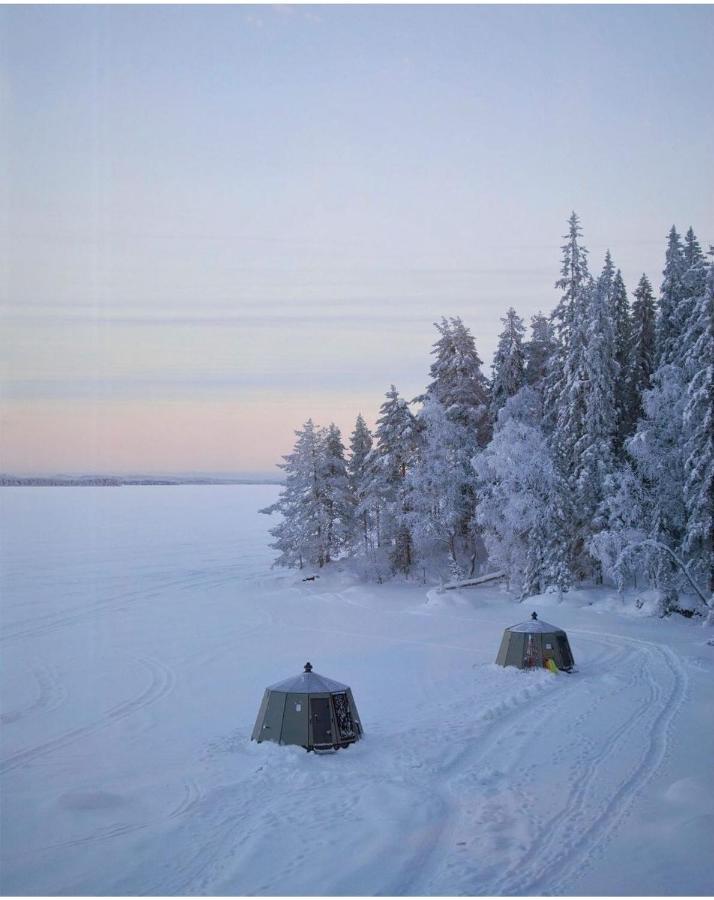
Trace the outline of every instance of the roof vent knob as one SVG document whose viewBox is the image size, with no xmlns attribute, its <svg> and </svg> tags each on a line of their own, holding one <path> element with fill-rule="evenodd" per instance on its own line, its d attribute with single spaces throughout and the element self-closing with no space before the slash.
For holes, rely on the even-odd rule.
<svg viewBox="0 0 714 900">
<path fill-rule="evenodd" d="M 310 662 L 307 662 L 304 667 L 304 671 L 307 673 L 311 672 L 313 667 L 312 666 Z"/>
<path fill-rule="evenodd" d="M 537 621 L 538 617 L 536 611 L 532 612 L 532 616 L 531 616 L 534 621 Z"/>
</svg>

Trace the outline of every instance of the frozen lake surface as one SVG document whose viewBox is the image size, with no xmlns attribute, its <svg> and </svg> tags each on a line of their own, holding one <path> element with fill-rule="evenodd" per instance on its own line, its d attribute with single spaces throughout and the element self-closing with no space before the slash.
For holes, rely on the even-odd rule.
<svg viewBox="0 0 714 900">
<path fill-rule="evenodd" d="M 304 584 L 300 573 L 272 570 L 267 531 L 273 520 L 256 512 L 278 496 L 276 486 L 175 486 L 104 488 L 4 488 L 0 493 L 2 619 L 0 686 L 0 877 L 3 894 L 358 894 L 711 894 L 714 890 L 714 653 L 711 631 L 684 619 L 661 621 L 626 614 L 606 590 L 572 592 L 561 605 L 552 596 L 517 605 L 501 587 L 440 594 L 423 585 L 363 585 L 339 570 Z M 308 658 L 318 672 L 351 685 L 366 732 L 364 741 L 336 754 L 317 756 L 296 748 L 249 742 L 264 686 L 297 673 Z M 493 665 L 503 628 L 528 617 L 532 608 L 568 631 L 579 672 L 571 676 L 503 669 Z"/>
</svg>

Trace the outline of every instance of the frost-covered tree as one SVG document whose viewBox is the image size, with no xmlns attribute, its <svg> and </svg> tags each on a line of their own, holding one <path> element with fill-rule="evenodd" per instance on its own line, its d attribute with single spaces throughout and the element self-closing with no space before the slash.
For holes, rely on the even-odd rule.
<svg viewBox="0 0 714 900">
<path fill-rule="evenodd" d="M 563 292 L 551 318 L 556 337 L 562 346 L 567 346 L 570 342 L 570 332 L 582 312 L 582 301 L 583 291 L 588 287 L 590 280 L 587 262 L 588 250 L 580 242 L 582 231 L 577 214 L 573 212 L 568 220 L 569 229 L 568 234 L 564 236 L 566 242 L 562 247 L 561 276 L 555 286 Z"/>
<path fill-rule="evenodd" d="M 606 514 L 607 526 L 593 536 L 589 543 L 589 551 L 599 562 L 605 575 L 613 579 L 619 590 L 623 589 L 629 579 L 636 586 L 639 571 L 652 581 L 656 579 L 659 566 L 659 554 L 645 543 L 649 537 L 647 524 L 655 519 L 651 493 L 642 478 L 638 477 L 630 464 L 626 464 L 610 477 L 606 486 Z M 641 551 L 635 554 L 628 552 L 631 547 L 642 547 Z"/>
<path fill-rule="evenodd" d="M 525 328 L 522 321 L 513 308 L 509 307 L 505 317 L 500 318 L 504 328 L 500 336 L 492 368 L 491 391 L 491 416 L 495 420 L 499 411 L 510 397 L 514 395 L 525 384 L 525 353 L 523 343 Z"/>
<path fill-rule="evenodd" d="M 276 539 L 271 545 L 278 553 L 275 565 L 303 567 L 307 565 L 322 567 L 330 560 L 329 531 L 329 521 L 327 513 L 325 487 L 323 479 L 324 436 L 309 418 L 301 430 L 295 432 L 297 438 L 293 451 L 284 457 L 285 463 L 279 464 L 286 474 L 286 483 L 277 502 L 260 511 L 266 514 L 280 513 L 282 519 L 269 533 Z"/>
<path fill-rule="evenodd" d="M 510 584 L 524 596 L 550 589 L 567 590 L 571 582 L 568 556 L 570 511 L 566 486 L 559 472 L 547 440 L 539 425 L 541 398 L 533 388 L 526 386 L 508 401 L 500 413 L 492 441 L 485 450 L 474 458 L 479 496 L 477 518 L 482 527 L 490 561 L 507 572 Z"/>
<path fill-rule="evenodd" d="M 351 532 L 354 507 L 345 458 L 345 450 L 341 437 L 340 429 L 332 422 L 323 435 L 323 449 L 320 472 L 325 506 L 325 517 L 327 525 L 327 562 L 335 558 L 348 544 Z"/>
<path fill-rule="evenodd" d="M 566 476 L 572 476 L 576 470 L 577 458 L 575 448 L 583 433 L 586 376 L 583 368 L 589 298 L 593 286 L 587 263 L 587 250 L 580 245 L 581 231 L 577 215 L 573 212 L 569 220 L 569 231 L 562 249 L 561 277 L 555 285 L 563 293 L 550 319 L 557 342 L 556 351 L 550 358 L 545 386 L 544 421 L 559 459 L 559 463 Z"/>
<path fill-rule="evenodd" d="M 473 440 L 464 426 L 450 418 L 442 404 L 433 397 L 427 396 L 419 414 L 420 446 L 417 465 L 409 472 L 408 483 L 410 494 L 410 525 L 419 556 L 425 565 L 441 570 L 448 564 L 449 573 L 456 577 L 473 574 L 478 550 L 482 545 L 476 533 L 473 520 L 475 508 L 475 477 L 471 462 L 474 451 Z"/>
<path fill-rule="evenodd" d="M 655 365 L 655 300 L 651 285 L 645 274 L 643 274 L 634 293 L 634 301 L 632 305 L 632 321 L 629 378 L 630 412 L 629 432 L 634 431 L 636 423 L 642 414 L 642 394 L 651 387 L 651 380 Z"/>
<path fill-rule="evenodd" d="M 661 288 L 656 325 L 656 358 L 658 366 L 677 362 L 677 355 L 681 326 L 681 315 L 679 307 L 684 296 L 683 279 L 686 269 L 686 263 L 681 238 L 673 225 L 669 233 Z"/>
<path fill-rule="evenodd" d="M 583 359 L 583 369 L 587 381 L 586 386 L 582 436 L 575 449 L 578 457 L 575 472 L 577 480 L 578 511 L 583 530 L 582 539 L 585 543 L 595 530 L 599 529 L 600 506 L 604 497 L 605 480 L 614 471 L 615 445 L 618 429 L 617 390 L 618 380 L 617 345 L 612 297 L 614 280 L 612 261 L 608 252 L 603 270 L 594 289 L 590 293 L 586 338 Z"/>
<path fill-rule="evenodd" d="M 413 562 L 413 543 L 409 525 L 410 511 L 407 475 L 415 461 L 419 438 L 417 423 L 406 402 L 392 384 L 381 407 L 376 429 L 376 446 L 368 458 L 368 480 L 365 507 L 374 511 L 376 522 L 376 543 L 380 550 L 387 555 L 394 570 L 408 574 Z"/>
<path fill-rule="evenodd" d="M 370 510 L 365 504 L 368 495 L 369 475 L 368 461 L 373 447 L 372 436 L 360 412 L 350 439 L 350 455 L 347 466 L 347 470 L 353 506 L 351 521 L 352 527 L 350 545 L 356 551 L 368 554 L 372 547 L 372 537 L 373 525 L 370 514 Z"/>
<path fill-rule="evenodd" d="M 650 518 L 644 525 L 648 538 L 661 543 L 674 552 L 680 547 L 685 534 L 686 514 L 683 492 L 684 473 L 683 468 L 682 423 L 685 400 L 685 388 L 680 367 L 666 364 L 659 367 L 654 374 L 652 388 L 643 394 L 643 414 L 635 434 L 626 443 L 626 449 L 633 462 L 633 467 L 647 493 Z M 676 571 L 669 557 L 661 556 L 654 577 L 655 585 L 670 594 L 668 605 L 676 605 Z"/>
<path fill-rule="evenodd" d="M 440 547 L 444 558 L 449 560 L 452 574 L 472 574 L 482 545 L 474 519 L 476 501 L 473 472 L 470 463 L 472 456 L 487 443 L 490 434 L 488 382 L 481 370 L 482 362 L 478 355 L 473 337 L 460 318 L 442 319 L 440 323 L 434 323 L 440 335 L 431 350 L 435 358 L 430 369 L 431 381 L 422 399 L 423 407 L 418 416 L 419 428 L 424 432 L 418 461 L 411 482 L 413 501 L 427 517 L 427 521 L 419 526 L 420 552 L 435 561 Z M 434 494 L 440 490 L 444 492 L 443 501 L 434 501 Z M 418 516 L 415 510 L 412 520 L 417 526 Z"/>
<path fill-rule="evenodd" d="M 546 316 L 539 312 L 531 318 L 531 339 L 524 346 L 526 364 L 525 373 L 527 384 L 533 387 L 541 387 L 546 376 L 549 361 L 556 351 L 556 347 L 553 326 Z"/>
<path fill-rule="evenodd" d="M 485 446 L 490 436 L 490 427 L 488 415 L 489 403 L 488 381 L 481 371 L 482 362 L 477 352 L 473 337 L 460 318 L 450 318 L 434 324 L 440 335 L 431 352 L 435 357 L 430 369 L 431 381 L 427 388 L 426 395 L 440 402 L 453 422 L 462 425 L 474 435 L 477 446 Z"/>
<path fill-rule="evenodd" d="M 632 339 L 632 325 L 628 295 L 621 272 L 618 268 L 613 278 L 610 299 L 610 304 L 614 333 L 615 360 L 618 372 L 615 388 L 615 406 L 617 417 L 617 424 L 614 442 L 614 451 L 621 456 L 625 438 L 630 435 L 634 427 L 634 415 L 633 410 L 634 400 L 631 389 L 632 381 L 630 374 Z"/>
<path fill-rule="evenodd" d="M 714 517 L 714 259 L 709 265 L 699 297 L 695 298 L 683 342 L 686 347 L 683 366 L 688 383 L 683 416 L 683 449 L 684 501 L 686 512 L 686 530 L 683 542 L 683 553 L 693 561 L 697 574 L 708 583 L 709 590 L 714 594 L 714 552 L 713 539 Z M 698 267 L 700 261 L 696 259 L 693 265 Z"/>
</svg>

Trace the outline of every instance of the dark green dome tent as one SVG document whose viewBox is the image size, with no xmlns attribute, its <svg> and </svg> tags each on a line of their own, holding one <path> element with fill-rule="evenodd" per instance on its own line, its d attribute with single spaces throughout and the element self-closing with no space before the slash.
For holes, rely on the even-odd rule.
<svg viewBox="0 0 714 900">
<path fill-rule="evenodd" d="M 309 661 L 301 674 L 268 687 L 265 692 L 251 738 L 257 742 L 272 741 L 282 744 L 303 746 L 306 750 L 322 750 L 344 748 L 362 737 L 362 728 L 351 691 L 348 686 L 315 673 Z"/>
<path fill-rule="evenodd" d="M 519 668 L 549 667 L 549 659 L 560 670 L 569 671 L 574 667 L 574 661 L 566 632 L 560 628 L 539 620 L 534 612 L 531 619 L 505 629 L 500 648 L 495 663 L 504 666 L 515 666 Z"/>
</svg>

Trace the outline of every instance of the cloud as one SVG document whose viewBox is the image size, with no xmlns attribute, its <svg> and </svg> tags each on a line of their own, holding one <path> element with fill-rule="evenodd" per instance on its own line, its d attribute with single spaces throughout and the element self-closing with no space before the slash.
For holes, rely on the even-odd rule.
<svg viewBox="0 0 714 900">
<path fill-rule="evenodd" d="M 338 369 L 327 371 L 320 369 L 292 372 L 274 371 L 220 375 L 202 373 L 168 376 L 58 378 L 54 379 L 5 379 L 3 392 L 5 401 L 33 401 L 44 400 L 103 401 L 134 399 L 148 400 L 163 399 L 185 399 L 195 396 L 218 398 L 228 395 L 250 395 L 257 397 L 264 393 L 299 394 L 304 392 L 334 395 L 350 391 L 370 391 L 379 397 L 386 384 L 385 377 L 379 373 Z"/>
</svg>

